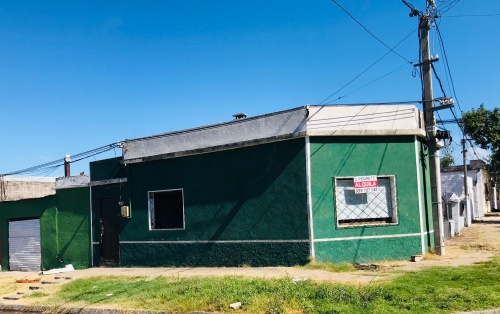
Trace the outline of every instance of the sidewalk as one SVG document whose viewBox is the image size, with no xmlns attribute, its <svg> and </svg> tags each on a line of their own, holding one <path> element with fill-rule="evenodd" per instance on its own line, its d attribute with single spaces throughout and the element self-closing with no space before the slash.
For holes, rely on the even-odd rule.
<svg viewBox="0 0 500 314">
<path fill-rule="evenodd" d="M 279 278 L 288 277 L 291 279 L 305 279 L 312 280 L 331 281 L 355 284 L 366 284 L 380 277 L 377 272 L 362 271 L 345 273 L 336 273 L 320 270 L 311 270 L 298 267 L 260 267 L 256 268 L 250 267 L 244 268 L 218 267 L 210 268 L 199 267 L 195 268 L 95 268 L 83 270 L 77 270 L 67 274 L 75 278 L 90 276 L 141 276 L 154 277 L 158 276 L 181 277 L 206 276 L 215 276 L 219 277 L 226 276 L 237 276 L 267 278 Z"/>
<path fill-rule="evenodd" d="M 383 272 L 373 271 L 361 271 L 336 273 L 320 270 L 307 269 L 300 267 L 204 267 L 198 267 L 196 268 L 91 268 L 82 270 L 78 270 L 52 275 L 38 275 L 37 273 L 17 272 L 0 272 L 0 278 L 12 278 L 12 280 L 23 279 L 31 279 L 40 278 L 47 281 L 53 280 L 57 277 L 71 277 L 71 279 L 93 276 L 127 276 L 152 277 L 163 276 L 181 278 L 197 276 L 214 276 L 218 277 L 229 276 L 236 276 L 266 278 L 280 278 L 301 279 L 338 282 L 357 285 L 362 284 L 369 284 L 370 282 L 384 278 Z"/>
</svg>

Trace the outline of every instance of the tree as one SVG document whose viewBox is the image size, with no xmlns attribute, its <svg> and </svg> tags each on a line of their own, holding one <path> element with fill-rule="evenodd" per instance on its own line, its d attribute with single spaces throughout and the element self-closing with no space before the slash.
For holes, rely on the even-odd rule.
<svg viewBox="0 0 500 314">
<path fill-rule="evenodd" d="M 452 152 L 453 154 L 453 148 L 449 145 L 444 148 L 440 150 L 441 155 L 442 154 L 440 158 L 440 164 L 441 168 L 445 167 L 452 166 L 455 164 L 454 158 Z"/>
<path fill-rule="evenodd" d="M 472 110 L 463 114 L 462 119 L 462 123 L 466 136 L 470 137 L 475 143 L 483 149 L 487 149 L 491 151 L 491 154 L 488 167 L 490 171 L 494 176 L 497 181 L 500 179 L 500 108 L 495 108 L 492 110 L 488 110 L 484 108 L 484 104 L 481 104 L 477 110 L 472 109 Z"/>
</svg>

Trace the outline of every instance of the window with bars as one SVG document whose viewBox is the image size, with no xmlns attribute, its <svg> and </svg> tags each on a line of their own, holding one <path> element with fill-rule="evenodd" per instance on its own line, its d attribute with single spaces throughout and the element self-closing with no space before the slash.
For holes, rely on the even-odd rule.
<svg viewBox="0 0 500 314">
<path fill-rule="evenodd" d="M 354 186 L 354 177 L 338 177 L 334 178 L 335 205 L 336 209 L 336 221 L 338 227 L 351 227 L 371 225 L 398 224 L 397 200 L 395 176 L 377 176 L 378 187 L 375 189 L 365 189 L 367 193 L 356 193 Z"/>
<path fill-rule="evenodd" d="M 183 191 L 182 189 L 175 189 L 177 190 L 154 191 L 148 192 L 149 206 L 150 230 L 163 230 L 184 229 L 184 214 Z"/>
</svg>

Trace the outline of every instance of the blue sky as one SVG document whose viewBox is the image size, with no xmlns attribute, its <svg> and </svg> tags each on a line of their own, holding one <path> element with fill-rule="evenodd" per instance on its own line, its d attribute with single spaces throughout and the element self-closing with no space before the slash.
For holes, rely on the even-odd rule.
<svg viewBox="0 0 500 314">
<path fill-rule="evenodd" d="M 122 140 L 231 120 L 234 113 L 244 112 L 252 116 L 321 102 L 371 65 L 389 50 L 370 35 L 330 0 L 260 1 L 225 0 L 101 1 L 43 1 L 6 0 L 0 2 L 0 133 L 0 174 L 40 164 Z M 438 8 L 446 9 L 451 4 L 456 4 L 438 20 L 458 100 L 462 110 L 467 111 L 484 103 L 487 108 L 498 107 L 500 65 L 497 57 L 500 46 L 500 1 L 486 0 L 436 0 Z M 352 83 L 326 102 L 337 104 L 408 101 L 421 99 L 420 79 L 412 75 L 413 66 L 404 60 L 416 61 L 418 57 L 417 18 L 410 18 L 408 8 L 400 1 L 336 0 L 370 31 L 391 47 L 412 34 L 395 49 L 404 59 L 392 52 Z M 447 96 L 453 95 L 446 71 L 443 52 L 434 28 L 431 32 L 432 54 L 438 54 L 441 60 L 435 64 Z M 94 158 L 73 164 L 73 173 L 88 172 L 88 162 Z M 453 125 L 446 125 L 458 143 L 461 135 Z M 425 0 L 408 1 L 420 10 L 425 8 Z M 437 80 L 434 80 L 434 97 L 442 96 Z M 96 159 L 122 155 L 120 151 L 114 150 Z M 445 110 L 440 113 L 442 119 L 452 119 L 451 111 Z M 61 168 L 49 175 L 61 176 Z M 460 148 L 455 147 L 455 155 L 460 155 Z"/>
</svg>

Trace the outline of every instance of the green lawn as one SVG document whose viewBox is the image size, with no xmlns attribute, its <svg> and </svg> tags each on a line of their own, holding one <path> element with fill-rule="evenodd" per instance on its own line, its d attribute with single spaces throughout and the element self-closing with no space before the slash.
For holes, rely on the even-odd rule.
<svg viewBox="0 0 500 314">
<path fill-rule="evenodd" d="M 47 305 L 62 306 L 101 306 L 170 311 L 185 313 L 192 311 L 209 311 L 251 313 L 451 313 L 456 311 L 500 308 L 500 255 L 490 261 L 479 265 L 451 268 L 435 267 L 415 272 L 406 273 L 388 282 L 376 283 L 366 286 L 353 286 L 322 282 L 304 281 L 293 283 L 291 278 L 275 279 L 253 279 L 237 277 L 218 278 L 214 277 L 178 278 L 157 277 L 152 279 L 143 277 L 97 277 L 78 279 L 66 284 L 56 293 L 47 298 L 42 293 L 33 295 L 32 298 L 43 297 L 40 301 Z M 228 305 L 238 301 L 244 305 L 241 310 L 231 310 Z"/>
</svg>

